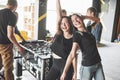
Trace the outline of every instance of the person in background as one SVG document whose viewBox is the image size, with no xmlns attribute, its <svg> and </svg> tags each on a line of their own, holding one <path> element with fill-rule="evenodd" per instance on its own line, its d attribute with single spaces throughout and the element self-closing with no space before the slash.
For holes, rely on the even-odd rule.
<svg viewBox="0 0 120 80">
<path fill-rule="evenodd" d="M 73 41 L 73 32 L 72 34 L 73 28 L 71 24 L 70 18 L 67 16 L 63 16 L 62 13 L 60 4 L 60 0 L 56 0 L 57 20 L 57 29 L 54 39 L 53 37 L 53 42 L 51 46 L 51 49 L 53 53 L 52 55 L 53 57 L 53 64 L 51 68 L 50 67 L 50 71 L 47 76 L 45 80 L 60 80 L 60 77 L 63 71 L 64 67 L 66 63 L 66 60 L 71 50 Z M 73 72 L 73 65 L 74 67 L 74 71 L 76 71 L 76 59 L 74 59 L 72 63 L 74 64 L 70 64 L 70 66 L 69 70 L 66 75 L 67 75 L 65 79 L 66 80 L 72 80 L 73 77 L 74 79 L 74 74 L 77 74 Z"/>
<path fill-rule="evenodd" d="M 116 43 L 120 43 L 120 32 L 117 37 L 114 41 Z"/>
<path fill-rule="evenodd" d="M 120 32 L 117 37 L 118 41 L 120 41 Z"/>
<path fill-rule="evenodd" d="M 0 10 L 0 55 L 1 55 L 4 69 L 4 74 L 5 80 L 14 80 L 14 76 L 12 70 L 13 72 L 13 45 L 16 46 L 20 54 L 23 55 L 25 50 L 22 48 L 16 40 L 14 34 L 14 29 L 16 25 L 17 19 L 13 12 L 11 11 L 14 10 L 17 6 L 17 1 L 15 0 L 8 0 L 7 7 L 4 9 Z M 0 63 L 1 66 L 2 64 L 2 63 Z"/>
<path fill-rule="evenodd" d="M 96 22 L 95 22 L 91 20 L 90 20 L 87 25 L 88 32 L 89 30 L 94 36 L 95 37 L 97 46 L 99 46 L 99 45 L 101 38 L 102 31 L 103 27 L 101 23 L 102 22 L 100 22 L 96 24 Z M 97 17 L 97 12 L 96 8 L 92 7 L 89 7 L 87 10 L 87 16 L 96 17 Z"/>
<path fill-rule="evenodd" d="M 62 9 L 62 16 L 67 16 L 67 11 L 64 9 Z"/>
<path fill-rule="evenodd" d="M 25 40 L 18 29 L 16 25 L 15 30 L 15 34 L 17 34 L 22 40 L 22 42 L 25 42 Z M 3 65 L 0 65 L 0 76 L 4 77 L 4 70 Z M 18 20 L 18 13 L 16 11 L 17 5 L 16 8 L 13 10 L 12 11 L 16 16 Z M 2 60 L 0 55 L 0 63 L 2 63 Z"/>
<path fill-rule="evenodd" d="M 66 80 L 64 79 L 65 77 L 67 72 L 71 63 L 76 56 L 76 53 L 79 48 L 82 51 L 79 53 L 82 53 L 82 59 L 80 71 L 78 72 L 80 72 L 79 76 L 80 74 L 80 80 L 92 80 L 94 76 L 94 80 L 105 80 L 103 69 L 101 62 L 101 58 L 100 56 L 97 48 L 95 39 L 93 35 L 88 31 L 87 31 L 85 26 L 83 22 L 84 17 L 85 18 L 88 19 L 86 18 L 94 19 L 94 17 L 90 17 L 86 16 L 87 17 L 79 16 L 78 14 L 75 14 L 71 15 L 71 18 L 73 25 L 76 29 L 76 31 L 74 33 L 73 38 L 73 42 L 72 49 L 67 59 L 66 66 L 65 64 L 64 70 L 61 76 L 61 80 Z"/>
</svg>

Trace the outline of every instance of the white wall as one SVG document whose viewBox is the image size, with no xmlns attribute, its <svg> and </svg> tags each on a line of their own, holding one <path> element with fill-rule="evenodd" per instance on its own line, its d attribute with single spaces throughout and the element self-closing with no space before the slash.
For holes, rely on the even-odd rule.
<svg viewBox="0 0 120 80">
<path fill-rule="evenodd" d="M 87 8 L 91 6 L 92 4 L 92 0 L 61 0 L 61 3 L 62 9 L 66 9 L 68 14 L 68 15 L 72 13 L 77 13 L 86 14 L 86 12 Z M 47 8 L 47 20 L 46 25 L 47 23 L 46 27 L 52 34 L 53 36 L 56 30 L 56 0 L 48 0 L 47 5 L 48 3 Z"/>
<path fill-rule="evenodd" d="M 102 38 L 103 39 L 109 41 L 111 41 L 112 37 L 113 30 L 114 26 L 115 12 L 116 8 L 116 4 L 117 0 L 110 0 L 108 7 L 107 5 L 108 8 L 108 12 L 103 12 L 102 15 L 102 19 L 101 20 L 103 24 L 104 29 L 103 27 Z"/>
</svg>

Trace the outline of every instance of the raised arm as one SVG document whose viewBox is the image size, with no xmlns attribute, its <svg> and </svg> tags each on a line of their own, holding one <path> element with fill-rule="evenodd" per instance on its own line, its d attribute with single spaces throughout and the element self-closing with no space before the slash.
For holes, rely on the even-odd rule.
<svg viewBox="0 0 120 80">
<path fill-rule="evenodd" d="M 62 17 L 62 11 L 60 3 L 60 0 L 56 0 L 56 6 L 57 18 L 57 26 L 56 24 L 57 28 L 56 32 L 57 31 L 56 33 L 60 33 L 59 27 L 60 21 Z"/>
<path fill-rule="evenodd" d="M 85 19 L 89 19 L 95 21 L 96 23 L 100 22 L 100 18 L 96 17 L 94 17 L 82 15 L 83 21 Z"/>
</svg>

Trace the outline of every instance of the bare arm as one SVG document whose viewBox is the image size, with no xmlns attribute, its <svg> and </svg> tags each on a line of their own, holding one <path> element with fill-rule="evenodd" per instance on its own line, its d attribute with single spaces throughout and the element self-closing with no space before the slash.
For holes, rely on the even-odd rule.
<svg viewBox="0 0 120 80">
<path fill-rule="evenodd" d="M 74 71 L 73 78 L 73 80 L 76 80 L 77 74 L 77 57 L 75 57 L 72 62 Z"/>
<path fill-rule="evenodd" d="M 82 15 L 83 21 L 85 19 L 89 19 L 95 21 L 96 23 L 100 22 L 100 18 L 97 17 L 85 16 Z"/>
<path fill-rule="evenodd" d="M 69 68 L 73 60 L 74 58 L 75 60 L 77 49 L 78 51 L 79 45 L 77 43 L 73 43 L 72 49 L 67 59 L 66 64 L 64 68 L 63 72 L 61 76 L 61 80 L 65 80 L 64 79 Z M 76 63 L 75 62 L 75 64 L 76 64 Z M 76 69 L 75 70 L 76 72 Z"/>
<path fill-rule="evenodd" d="M 62 12 L 60 2 L 60 0 L 56 0 L 56 6 L 57 18 L 57 32 L 55 33 L 60 33 L 59 28 L 60 21 L 62 17 Z"/>
<path fill-rule="evenodd" d="M 7 29 L 7 33 L 8 31 L 7 35 L 9 39 L 13 44 L 14 45 L 17 47 L 20 52 L 20 53 L 24 53 L 24 50 L 19 44 L 15 38 L 14 33 L 14 28 L 12 26 L 8 26 Z"/>
</svg>

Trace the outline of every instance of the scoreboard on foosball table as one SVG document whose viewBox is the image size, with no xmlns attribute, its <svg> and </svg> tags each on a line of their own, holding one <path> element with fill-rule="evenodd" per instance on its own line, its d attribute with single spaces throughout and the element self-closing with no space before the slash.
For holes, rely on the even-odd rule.
<svg viewBox="0 0 120 80">
<path fill-rule="evenodd" d="M 51 52 L 49 43 L 45 42 L 47 41 L 42 40 L 38 40 L 36 41 L 29 41 L 21 43 L 20 43 L 22 47 L 26 50 L 25 53 L 26 55 L 24 57 L 20 58 L 18 58 L 17 64 L 17 68 L 21 68 L 19 67 L 22 66 L 26 69 L 24 70 L 28 70 L 33 76 L 37 78 L 37 80 L 44 80 L 49 71 L 52 64 L 52 60 L 51 55 L 52 52 Z M 18 76 L 22 75 L 19 70 L 23 70 L 21 69 L 17 69 L 16 74 Z M 19 60 L 21 59 L 22 61 Z"/>
</svg>

